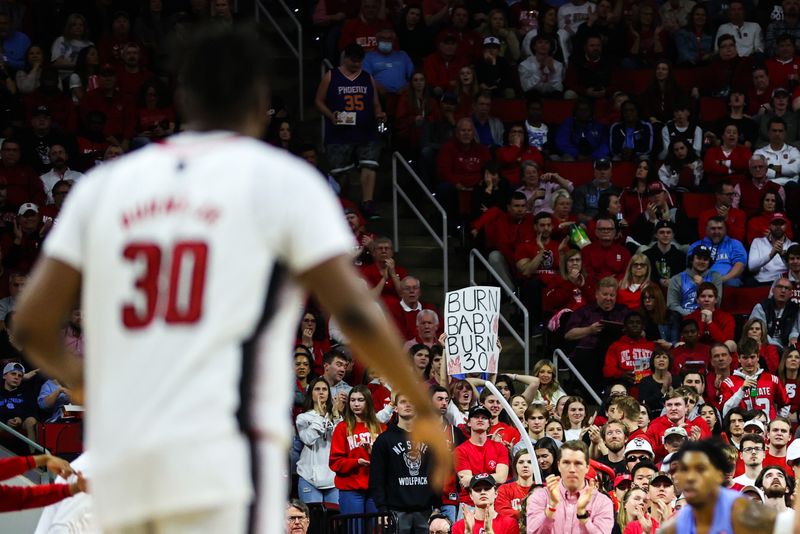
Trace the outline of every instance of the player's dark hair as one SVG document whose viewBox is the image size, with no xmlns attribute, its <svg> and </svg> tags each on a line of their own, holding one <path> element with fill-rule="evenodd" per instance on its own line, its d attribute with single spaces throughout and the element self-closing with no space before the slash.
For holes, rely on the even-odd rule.
<svg viewBox="0 0 800 534">
<path fill-rule="evenodd" d="M 713 467 L 723 473 L 727 473 L 731 471 L 733 467 L 723 451 L 724 442 L 720 438 L 713 437 L 708 439 L 697 441 L 687 440 L 682 446 L 673 458 L 674 460 L 681 461 L 684 454 L 691 452 L 698 452 L 706 455 Z"/>
<path fill-rule="evenodd" d="M 218 24 L 200 24 L 185 41 L 174 46 L 175 53 L 171 62 L 177 81 L 181 107 L 190 122 L 197 121 L 202 128 L 225 129 L 235 129 L 252 114 L 269 89 L 268 82 L 268 64 L 272 55 L 253 26 L 245 25 L 226 26 Z"/>
</svg>

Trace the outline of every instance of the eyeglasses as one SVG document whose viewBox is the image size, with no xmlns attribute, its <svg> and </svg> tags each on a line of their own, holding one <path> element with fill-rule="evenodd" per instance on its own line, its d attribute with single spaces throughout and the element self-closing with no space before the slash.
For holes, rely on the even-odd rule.
<svg viewBox="0 0 800 534">
<path fill-rule="evenodd" d="M 630 462 L 647 461 L 651 458 L 647 455 L 632 455 L 626 457 L 626 462 Z"/>
<path fill-rule="evenodd" d="M 308 519 L 306 516 L 290 516 L 288 517 L 287 518 L 287 522 L 291 523 L 296 522 L 300 522 L 304 521 Z"/>
<path fill-rule="evenodd" d="M 645 268 L 649 265 L 645 263 L 634 263 L 633 266 L 635 268 Z"/>
<path fill-rule="evenodd" d="M 742 449 L 743 454 L 744 453 L 750 453 L 763 452 L 765 449 L 761 447 L 747 447 Z"/>
<path fill-rule="evenodd" d="M 793 288 L 790 286 L 781 285 L 777 285 L 776 284 L 775 289 L 787 290 L 791 290 Z"/>
</svg>

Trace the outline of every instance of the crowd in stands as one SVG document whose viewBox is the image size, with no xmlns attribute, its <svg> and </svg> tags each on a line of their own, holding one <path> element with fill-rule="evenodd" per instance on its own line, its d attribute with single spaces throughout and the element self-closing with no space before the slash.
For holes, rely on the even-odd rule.
<svg viewBox="0 0 800 534">
<path fill-rule="evenodd" d="M 317 90 L 316 105 L 325 117 L 331 181 L 341 181 L 355 165 L 362 171 L 362 203 L 344 202 L 358 246 L 356 263 L 405 339 L 410 359 L 429 389 L 454 452 L 455 470 L 445 491 L 436 495 L 426 486 L 426 449 L 407 438 L 415 417 L 405 398 L 392 392 L 391 379 L 358 367 L 343 340 L 324 327 L 324 309 L 308 308 L 295 351 L 297 436 L 295 454 L 300 501 L 337 502 L 342 513 L 394 512 L 403 532 L 477 532 L 489 521 L 495 532 L 653 532 L 685 504 L 676 454 L 684 443 L 718 436 L 732 467 L 723 484 L 782 512 L 792 505 L 800 464 L 797 385 L 800 380 L 800 245 L 793 240 L 799 229 L 800 111 L 799 0 L 705 2 L 612 0 L 361 2 L 318 0 L 313 16 L 326 56 L 334 65 Z M 395 263 L 390 242 L 369 232 L 369 221 L 377 218 L 371 187 L 381 146 L 404 155 L 447 211 L 451 234 L 486 254 L 497 275 L 520 296 L 547 353 L 560 348 L 588 384 L 541 358 L 529 376 L 502 371 L 494 376 L 447 376 L 439 312 L 421 299 L 418 279 Z M 484 381 L 493 381 L 515 414 L 507 414 Z M 524 426 L 534 450 L 523 445 L 514 418 Z"/>
</svg>

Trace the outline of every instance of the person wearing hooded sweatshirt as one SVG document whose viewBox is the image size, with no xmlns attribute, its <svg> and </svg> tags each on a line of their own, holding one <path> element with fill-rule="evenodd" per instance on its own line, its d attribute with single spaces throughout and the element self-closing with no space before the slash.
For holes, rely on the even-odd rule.
<svg viewBox="0 0 800 534">
<path fill-rule="evenodd" d="M 378 436 L 373 444 L 370 468 L 369 489 L 376 506 L 380 512 L 393 512 L 397 518 L 397 533 L 402 534 L 426 533 L 428 526 L 428 520 L 433 508 L 439 506 L 439 497 L 432 491 L 428 481 L 429 456 L 427 452 L 427 445 L 411 441 L 409 435 L 416 417 L 415 408 L 404 394 L 396 394 L 395 403 L 398 420 L 396 424 L 390 424 L 384 433 Z"/>
<path fill-rule="evenodd" d="M 603 370 L 603 376 L 608 379 L 623 379 L 629 387 L 629 394 L 638 399 L 638 385 L 641 380 L 652 373 L 650 369 L 650 358 L 655 345 L 652 341 L 645 339 L 643 335 L 644 320 L 641 312 L 633 311 L 627 315 L 624 321 L 624 334 L 620 339 L 611 344 L 606 354 Z"/>
<path fill-rule="evenodd" d="M 740 406 L 747 410 L 762 410 L 770 421 L 778 415 L 787 415 L 790 407 L 790 401 L 784 387 L 776 376 L 761 368 L 759 360 L 759 345 L 754 339 L 745 339 L 738 345 L 740 367 L 721 383 L 720 387 L 723 409 L 723 418 L 733 407 Z"/>
</svg>

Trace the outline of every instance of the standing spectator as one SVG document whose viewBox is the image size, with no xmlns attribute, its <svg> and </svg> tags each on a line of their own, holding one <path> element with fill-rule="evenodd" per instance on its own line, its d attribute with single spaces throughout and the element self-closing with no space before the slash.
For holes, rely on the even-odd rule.
<svg viewBox="0 0 800 534">
<path fill-rule="evenodd" d="M 562 534 L 577 534 L 587 532 L 610 533 L 614 523 L 612 502 L 607 496 L 597 491 L 594 481 L 586 479 L 589 468 L 589 454 L 587 446 L 581 441 L 574 441 L 565 442 L 561 449 L 561 457 L 558 463 L 559 476 L 551 475 L 546 478 L 546 488 L 538 488 L 532 492 L 527 504 L 527 533 L 532 534 L 549 534 L 555 532 Z"/>
<path fill-rule="evenodd" d="M 464 518 L 453 525 L 452 534 L 467 534 L 477 532 L 490 532 L 500 534 L 519 534 L 519 522 L 514 518 L 498 514 L 494 507 L 497 496 L 497 482 L 491 474 L 481 473 L 472 478 L 469 487 L 469 494 L 475 505 L 475 510 L 464 508 L 463 513 Z"/>
<path fill-rule="evenodd" d="M 292 500 L 288 502 L 286 509 L 286 530 L 287 534 L 307 534 L 310 523 L 310 513 L 308 507 L 302 501 Z"/>
<path fill-rule="evenodd" d="M 360 271 L 362 275 L 367 281 L 374 294 L 382 299 L 390 307 L 398 303 L 402 297 L 400 283 L 408 274 L 405 268 L 396 264 L 392 242 L 388 237 L 379 237 L 371 242 L 372 254 L 374 259 L 373 263 L 361 266 Z"/>
<path fill-rule="evenodd" d="M 396 25 L 399 48 L 407 53 L 416 67 L 421 67 L 422 59 L 432 51 L 432 37 L 430 25 L 423 17 L 423 10 L 421 6 L 412 4 L 405 7 L 400 19 Z"/>
<path fill-rule="evenodd" d="M 787 238 L 785 231 L 787 223 L 786 216 L 782 213 L 775 213 L 770 220 L 769 232 L 766 236 L 754 238 L 751 243 L 748 258 L 748 269 L 759 284 L 766 284 L 775 281 L 788 271 L 783 255 L 794 242 Z"/>
<path fill-rule="evenodd" d="M 709 221 L 712 217 L 719 217 L 723 218 L 726 226 L 727 233 L 730 237 L 739 241 L 744 241 L 746 214 L 741 210 L 733 206 L 734 200 L 736 193 L 735 186 L 727 180 L 719 181 L 715 186 L 715 203 L 714 207 L 700 213 L 698 217 L 698 231 L 699 235 L 704 235 Z"/>
<path fill-rule="evenodd" d="M 766 32 L 765 45 L 767 56 L 774 56 L 775 54 L 778 37 L 788 33 L 796 42 L 800 37 L 800 4 L 795 0 L 782 0 L 782 17 L 776 19 L 769 23 Z"/>
<path fill-rule="evenodd" d="M 555 140 L 555 147 L 561 160 L 566 161 L 579 160 L 577 161 L 595 160 L 607 158 L 609 154 L 608 137 L 608 130 L 607 126 L 595 120 L 593 114 L 593 109 L 591 101 L 585 98 L 579 98 L 575 104 L 573 115 L 565 120 L 558 128 Z"/>
<path fill-rule="evenodd" d="M 728 236 L 726 229 L 726 224 L 722 216 L 717 215 L 707 220 L 705 237 L 690 246 L 687 254 L 691 255 L 694 248 L 704 246 L 709 249 L 714 262 L 710 269 L 719 273 L 723 284 L 737 287 L 742 285 L 741 277 L 744 271 L 747 254 L 741 242 Z"/>
<path fill-rule="evenodd" d="M 377 41 L 377 46 L 375 50 L 366 53 L 363 62 L 362 69 L 371 75 L 379 92 L 387 98 L 387 108 L 392 109 L 396 106 L 396 95 L 406 88 L 414 70 L 414 65 L 407 53 L 402 50 L 395 50 L 394 45 L 396 38 L 395 32 L 390 27 L 378 31 L 376 35 Z M 391 100 L 394 105 L 389 105 Z"/>
<path fill-rule="evenodd" d="M 297 466 L 297 472 L 299 476 L 298 493 L 303 503 L 327 502 L 339 503 L 338 490 L 334 485 L 334 475 L 329 466 L 329 462 L 333 432 L 342 419 L 335 407 L 328 383 L 322 376 L 310 381 L 304 403 L 304 412 L 298 415 L 296 420 L 297 432 L 303 446 Z"/>
<path fill-rule="evenodd" d="M 581 251 L 584 258 L 584 266 L 589 276 L 597 280 L 608 277 L 622 278 L 631 256 L 626 247 L 616 242 L 617 227 L 614 219 L 603 215 L 596 221 L 596 239 Z"/>
<path fill-rule="evenodd" d="M 653 129 L 651 124 L 641 119 L 638 106 L 630 100 L 623 103 L 621 107 L 621 120 L 610 127 L 610 148 L 613 159 L 618 160 L 631 160 L 647 158 L 653 149 Z"/>
<path fill-rule="evenodd" d="M 411 81 L 407 90 L 400 93 L 397 100 L 397 107 L 395 111 L 395 139 L 402 153 L 408 151 L 409 157 L 415 159 L 421 148 L 431 142 L 435 122 L 443 121 L 441 107 L 439 101 L 432 96 L 431 88 L 428 84 L 424 73 L 416 70 L 411 77 Z"/>
<path fill-rule="evenodd" d="M 739 446 L 741 460 L 744 467 L 744 472 L 732 480 L 734 489 L 740 489 L 746 486 L 754 485 L 762 469 L 765 456 L 766 448 L 764 437 L 756 434 L 744 434 L 741 438 Z"/>
<path fill-rule="evenodd" d="M 426 444 L 412 441 L 410 437 L 416 415 L 414 407 L 403 393 L 398 393 L 395 397 L 394 402 L 398 419 L 396 424 L 390 424 L 387 428 L 374 442 L 372 448 L 369 482 L 370 493 L 379 512 L 391 512 L 397 517 L 397 533 L 402 534 L 426 533 L 427 529 L 427 522 L 435 503 L 436 498 L 428 483 L 429 458 Z"/>
<path fill-rule="evenodd" d="M 608 159 L 602 158 L 594 161 L 593 167 L 594 177 L 592 181 L 576 188 L 573 194 L 574 198 L 573 212 L 577 215 L 578 220 L 585 223 L 592 219 L 598 214 L 600 196 L 605 193 L 620 196 L 620 189 L 611 183 L 612 169 L 612 162 Z"/>
<path fill-rule="evenodd" d="M 59 78 L 62 80 L 70 75 L 75 67 L 78 55 L 82 49 L 92 45 L 92 41 L 88 40 L 89 31 L 86 25 L 86 20 L 83 15 L 76 13 L 72 13 L 67 17 L 62 34 L 54 40 L 51 50 L 51 56 L 50 60 L 54 67 L 58 68 L 59 72 Z"/>
<path fill-rule="evenodd" d="M 743 1 L 735 0 L 728 4 L 728 22 L 720 25 L 716 33 L 715 42 L 723 35 L 730 35 L 734 37 L 738 55 L 742 57 L 746 57 L 758 52 L 764 52 L 764 45 L 761 26 L 756 22 L 745 21 L 745 4 Z"/>
<path fill-rule="evenodd" d="M 788 347 L 784 352 L 779 365 L 777 374 L 781 383 L 784 387 L 790 400 L 790 413 L 789 417 L 792 422 L 796 422 L 798 412 L 800 408 L 800 397 L 798 387 L 800 384 L 800 350 L 796 347 Z"/>
<path fill-rule="evenodd" d="M 522 279 L 520 294 L 521 299 L 529 311 L 534 334 L 541 332 L 542 310 L 541 302 L 545 289 L 554 278 L 559 269 L 560 258 L 562 249 L 566 248 L 566 242 L 559 243 L 551 239 L 553 225 L 551 213 L 541 212 L 534 217 L 534 224 L 536 235 L 535 240 L 518 243 L 514 251 L 517 271 Z"/>
<path fill-rule="evenodd" d="M 740 144 L 740 130 L 738 125 L 734 123 L 728 123 L 724 125 L 721 140 L 721 145 L 710 147 L 706 152 L 703 161 L 707 181 L 711 186 L 715 186 L 720 182 L 727 179 L 731 175 L 744 175 L 748 169 L 748 163 L 752 153 L 750 149 Z"/>
<path fill-rule="evenodd" d="M 342 514 L 353 514 L 376 513 L 377 509 L 373 500 L 368 494 L 372 445 L 379 434 L 384 431 L 384 427 L 376 418 L 371 395 L 366 386 L 359 385 L 353 388 L 348 395 L 342 422 L 338 423 L 333 431 L 329 463 L 331 469 L 335 474 L 335 485 L 339 492 L 339 509 Z"/>
<path fill-rule="evenodd" d="M 782 350 L 796 344 L 799 335 L 797 319 L 800 314 L 800 305 L 790 300 L 792 285 L 788 279 L 782 277 L 775 280 L 772 286 L 771 295 L 759 303 L 755 305 L 750 315 L 750 319 L 760 319 L 766 326 L 766 333 L 769 344 L 775 345 Z"/>
<path fill-rule="evenodd" d="M 461 488 L 459 495 L 459 503 L 474 506 L 471 496 L 467 491 L 474 477 L 484 474 L 492 475 L 495 481 L 502 483 L 506 481 L 509 473 L 508 458 L 508 452 L 502 443 L 489 439 L 488 434 L 491 418 L 491 414 L 487 408 L 479 405 L 470 409 L 467 421 L 467 426 L 470 431 L 469 439 L 455 448 L 455 468 Z"/>
<path fill-rule="evenodd" d="M 326 73 L 323 77 L 317 90 L 315 102 L 318 109 L 325 117 L 325 140 L 332 175 L 338 179 L 343 178 L 354 165 L 354 156 L 360 171 L 362 194 L 361 212 L 368 218 L 379 217 L 374 207 L 373 200 L 380 148 L 380 144 L 377 138 L 377 122 L 385 120 L 386 116 L 382 109 L 372 76 L 361 68 L 365 50 L 357 44 L 351 43 L 344 50 L 341 66 Z M 365 0 L 374 4 L 376 0 Z"/>
<path fill-rule="evenodd" d="M 783 415 L 770 419 L 767 427 L 768 447 L 764 462 L 764 466 L 778 466 L 788 471 L 789 467 L 786 462 L 787 450 L 788 443 L 792 440 L 791 424 Z"/>
<path fill-rule="evenodd" d="M 391 23 L 381 16 L 380 11 L 381 9 L 377 0 L 362 0 L 360 11 L 356 17 L 347 19 L 344 22 L 338 42 L 338 47 L 340 51 L 345 51 L 348 45 L 355 43 L 362 47 L 365 53 L 375 50 L 378 44 L 377 37 L 378 31 L 382 29 L 391 29 Z"/>
<path fill-rule="evenodd" d="M 545 35 L 539 35 L 532 41 L 532 55 L 520 63 L 518 70 L 521 88 L 527 94 L 536 94 L 542 96 L 560 96 L 564 89 L 564 65 L 553 57 L 550 40 Z"/>
</svg>

